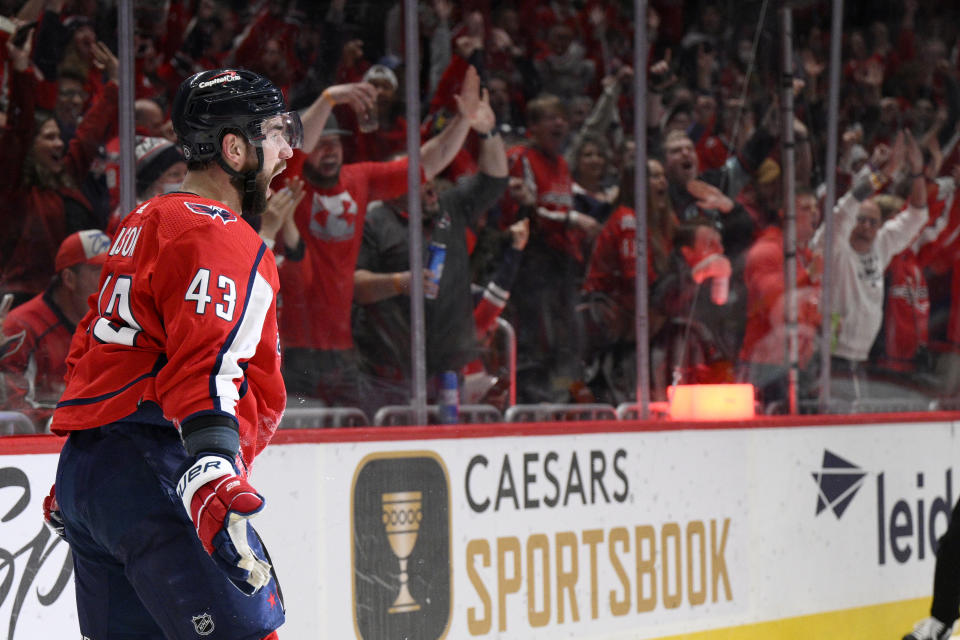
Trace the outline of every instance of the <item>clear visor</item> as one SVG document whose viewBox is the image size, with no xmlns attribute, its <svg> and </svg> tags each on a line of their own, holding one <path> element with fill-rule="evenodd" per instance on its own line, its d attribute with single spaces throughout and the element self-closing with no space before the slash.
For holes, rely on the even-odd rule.
<svg viewBox="0 0 960 640">
<path fill-rule="evenodd" d="M 292 111 L 268 118 L 260 122 L 260 136 L 250 142 L 261 145 L 265 142 L 281 147 L 287 145 L 292 149 L 302 148 L 303 136 L 303 128 L 299 113 Z"/>
</svg>

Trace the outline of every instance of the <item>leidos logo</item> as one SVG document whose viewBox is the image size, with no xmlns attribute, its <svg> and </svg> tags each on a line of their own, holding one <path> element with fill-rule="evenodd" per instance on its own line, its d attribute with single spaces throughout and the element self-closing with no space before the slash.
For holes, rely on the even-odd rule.
<svg viewBox="0 0 960 640">
<path fill-rule="evenodd" d="M 948 524 L 953 503 L 952 470 L 948 468 L 944 473 L 944 489 L 940 494 L 935 486 L 927 487 L 924 472 L 882 471 L 876 474 L 875 518 L 877 537 L 877 563 L 884 566 L 890 558 L 902 565 L 912 559 L 923 560 L 930 554 L 936 554 L 938 539 Z M 867 473 L 852 463 L 825 449 L 821 471 L 812 475 L 818 487 L 817 515 L 829 508 L 839 520 L 864 483 Z M 937 527 L 940 513 L 945 523 Z"/>
<path fill-rule="evenodd" d="M 944 495 L 931 494 L 925 485 L 924 472 L 915 473 L 915 489 L 896 482 L 897 477 L 893 475 L 889 495 L 885 481 L 885 472 L 877 475 L 877 500 L 878 564 L 883 565 L 887 560 L 887 546 L 894 561 L 903 565 L 913 557 L 922 561 L 927 554 L 926 545 L 934 555 L 938 549 L 937 516 L 942 513 L 945 524 L 940 531 L 942 536 L 950 521 L 953 502 L 952 481 L 952 470 L 948 468 L 944 475 Z"/>
<path fill-rule="evenodd" d="M 841 518 L 844 512 L 862 485 L 866 474 L 860 468 L 825 449 L 821 471 L 812 475 L 818 486 L 817 515 L 829 508 L 833 511 L 837 519 Z"/>
<path fill-rule="evenodd" d="M 354 476 L 351 528 L 353 569 L 354 621 L 356 633 L 363 640 L 393 640 L 397 638 L 416 638 L 424 640 L 438 640 L 446 636 L 450 621 L 452 593 L 450 545 L 450 515 L 448 474 L 442 461 L 433 451 L 374 453 L 361 461 Z"/>
</svg>

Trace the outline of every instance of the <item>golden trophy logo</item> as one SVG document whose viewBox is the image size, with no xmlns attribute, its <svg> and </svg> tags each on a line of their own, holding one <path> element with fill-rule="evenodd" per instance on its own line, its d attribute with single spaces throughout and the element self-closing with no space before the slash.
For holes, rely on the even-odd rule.
<svg viewBox="0 0 960 640">
<path fill-rule="evenodd" d="M 353 613 L 356 637 L 361 640 L 396 640 L 401 637 L 422 640 L 443 640 L 450 629 L 453 599 L 449 476 L 443 460 L 433 451 L 392 451 L 370 454 L 357 464 L 352 487 L 351 546 Z"/>
<path fill-rule="evenodd" d="M 383 521 L 390 547 L 399 560 L 400 566 L 400 591 L 394 603 L 388 610 L 390 614 L 416 611 L 420 608 L 409 592 L 408 584 L 407 561 L 415 546 L 420 523 L 423 517 L 422 506 L 422 494 L 418 491 L 389 493 L 382 495 L 383 513 Z"/>
</svg>

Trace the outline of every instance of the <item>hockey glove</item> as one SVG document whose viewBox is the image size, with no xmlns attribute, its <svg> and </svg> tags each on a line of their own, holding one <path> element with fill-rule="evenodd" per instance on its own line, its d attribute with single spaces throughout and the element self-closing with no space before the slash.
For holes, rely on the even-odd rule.
<svg viewBox="0 0 960 640">
<path fill-rule="evenodd" d="M 55 493 L 55 485 L 52 485 L 49 495 L 45 497 L 42 503 L 44 520 L 49 527 L 61 538 L 65 537 L 64 531 L 65 527 Z"/>
<path fill-rule="evenodd" d="M 178 484 L 178 493 L 205 549 L 237 588 L 248 595 L 252 595 L 269 582 L 271 577 L 270 564 L 257 556 L 251 547 L 251 542 L 257 537 L 248 521 L 264 507 L 264 498 L 244 479 L 238 475 L 231 461 L 220 455 L 201 453 L 183 474 Z"/>
</svg>

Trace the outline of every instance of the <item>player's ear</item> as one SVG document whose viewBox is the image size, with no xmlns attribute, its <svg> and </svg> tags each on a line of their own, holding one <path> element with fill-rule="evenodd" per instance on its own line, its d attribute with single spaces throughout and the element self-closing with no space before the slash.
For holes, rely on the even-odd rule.
<svg viewBox="0 0 960 640">
<path fill-rule="evenodd" d="M 240 135 L 233 133 L 226 133 L 221 142 L 221 153 L 225 161 L 232 167 L 239 170 L 243 165 L 245 160 L 246 140 Z"/>
</svg>

